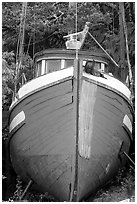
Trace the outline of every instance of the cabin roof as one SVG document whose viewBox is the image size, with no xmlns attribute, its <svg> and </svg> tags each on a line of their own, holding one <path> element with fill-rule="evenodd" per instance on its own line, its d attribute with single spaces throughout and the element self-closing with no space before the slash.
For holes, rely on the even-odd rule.
<svg viewBox="0 0 137 204">
<path fill-rule="evenodd" d="M 60 57 L 60 56 L 62 57 L 75 58 L 76 52 L 76 50 L 59 49 L 48 49 L 44 50 L 35 54 L 35 58 L 34 56 L 35 61 L 44 57 Z M 110 61 L 106 54 L 105 54 L 101 52 L 97 52 L 90 50 L 86 51 L 88 50 L 79 50 L 78 53 L 79 58 L 92 58 L 98 60 L 104 61 L 108 63 Z"/>
</svg>

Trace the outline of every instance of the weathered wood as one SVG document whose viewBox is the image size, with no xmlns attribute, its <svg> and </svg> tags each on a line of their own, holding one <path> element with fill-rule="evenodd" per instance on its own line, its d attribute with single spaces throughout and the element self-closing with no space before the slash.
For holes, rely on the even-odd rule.
<svg viewBox="0 0 137 204">
<path fill-rule="evenodd" d="M 74 68 L 74 99 L 73 97 L 74 101 L 74 127 L 75 145 L 75 157 L 73 175 L 73 180 L 72 187 L 70 195 L 70 201 L 74 201 L 74 202 L 78 200 L 78 167 L 79 166 L 78 161 L 78 154 L 79 154 L 78 150 L 79 130 L 80 126 L 79 121 L 79 111 L 80 101 L 80 97 L 82 78 L 83 69 L 82 66 L 82 62 L 78 61 L 78 50 L 76 50 L 76 58 Z"/>
</svg>

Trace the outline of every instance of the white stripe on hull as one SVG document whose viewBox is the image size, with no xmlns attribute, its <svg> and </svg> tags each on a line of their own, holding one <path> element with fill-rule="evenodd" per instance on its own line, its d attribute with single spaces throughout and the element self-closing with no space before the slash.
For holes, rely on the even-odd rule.
<svg viewBox="0 0 137 204">
<path fill-rule="evenodd" d="M 22 122 L 25 120 L 25 115 L 24 111 L 22 111 L 14 117 L 10 124 L 9 131 L 10 132 Z"/>
<path fill-rule="evenodd" d="M 128 116 L 126 114 L 123 120 L 123 124 L 127 127 L 131 134 L 132 134 L 132 124 Z"/>
</svg>

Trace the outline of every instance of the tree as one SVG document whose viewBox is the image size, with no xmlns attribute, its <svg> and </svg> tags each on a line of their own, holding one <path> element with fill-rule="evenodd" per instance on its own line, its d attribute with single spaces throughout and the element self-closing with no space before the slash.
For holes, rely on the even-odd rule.
<svg viewBox="0 0 137 204">
<path fill-rule="evenodd" d="M 35 53 L 44 49 L 51 48 L 65 48 L 65 42 L 63 36 L 71 32 L 79 31 L 83 30 L 85 24 L 88 20 L 91 23 L 90 28 L 90 32 L 115 60 L 118 64 L 120 61 L 120 54 L 119 15 L 119 11 L 118 2 L 81 2 L 77 3 L 77 30 L 76 27 L 76 5 L 74 2 L 69 8 L 69 2 L 28 2 L 25 29 L 24 52 L 33 58 L 34 54 Z M 20 28 L 20 21 L 21 17 L 22 5 L 20 2 L 3 2 L 3 16 L 2 14 L 3 19 L 2 23 L 3 33 L 3 51 L 11 52 L 12 50 L 16 54 L 18 39 Z M 124 2 L 126 20 L 128 32 L 129 51 L 130 55 L 131 64 L 134 70 L 135 58 L 135 6 L 134 2 Z M 87 37 L 83 49 L 99 49 L 93 40 L 88 36 Z"/>
<path fill-rule="evenodd" d="M 14 53 L 12 52 L 4 52 L 2 58 L 2 104 L 4 109 L 6 105 L 8 107 L 11 102 L 11 98 L 14 91 L 14 82 L 15 70 L 15 66 Z"/>
</svg>

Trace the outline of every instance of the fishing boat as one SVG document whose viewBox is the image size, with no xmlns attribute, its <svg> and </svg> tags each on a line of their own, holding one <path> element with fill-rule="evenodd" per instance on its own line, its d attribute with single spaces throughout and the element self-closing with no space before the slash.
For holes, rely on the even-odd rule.
<svg viewBox="0 0 137 204">
<path fill-rule="evenodd" d="M 52 195 L 59 201 L 80 201 L 89 195 L 93 194 L 102 186 L 108 182 L 125 163 L 126 159 L 125 155 L 129 153 L 132 138 L 133 120 L 133 109 L 131 99 L 131 92 L 125 84 L 115 77 L 115 72 L 111 73 L 113 61 L 103 52 L 86 51 L 80 50 L 81 42 L 74 37 L 88 32 L 87 25 L 84 32 L 71 35 L 65 36 L 67 49 L 55 49 L 43 50 L 35 55 L 35 77 L 21 87 L 15 96 L 10 107 L 9 128 L 10 135 L 9 140 L 9 147 L 11 162 L 17 174 L 29 185 L 36 190 L 43 192 L 47 192 Z"/>
</svg>

